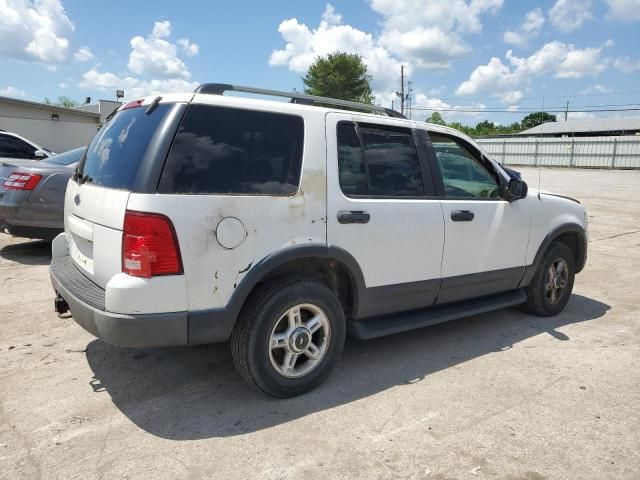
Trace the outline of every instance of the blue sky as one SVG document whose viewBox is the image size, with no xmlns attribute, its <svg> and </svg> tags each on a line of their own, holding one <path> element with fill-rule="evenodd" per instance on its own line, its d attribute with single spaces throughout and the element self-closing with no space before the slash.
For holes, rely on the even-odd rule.
<svg viewBox="0 0 640 480">
<path fill-rule="evenodd" d="M 640 107 L 640 0 L 422 0 L 276 1 L 192 2 L 158 1 L 148 3 L 128 1 L 44 0 L 0 0 L 0 94 L 38 101 L 63 95 L 79 100 L 86 98 L 113 98 L 116 88 L 124 89 L 128 98 L 170 91 L 189 91 L 199 82 L 214 81 L 288 90 L 302 87 L 301 77 L 314 57 L 338 50 L 360 53 L 371 72 L 377 102 L 389 107 L 399 87 L 400 64 L 406 65 L 412 84 L 416 119 L 424 119 L 432 108 L 443 112 L 445 118 L 471 124 L 484 119 L 505 123 L 519 120 L 531 109 L 551 108 L 560 109 L 568 99 L 571 109 L 583 110 L 606 104 L 615 109 Z M 571 111 L 570 118 L 640 115 L 640 111 L 587 113 Z"/>
</svg>

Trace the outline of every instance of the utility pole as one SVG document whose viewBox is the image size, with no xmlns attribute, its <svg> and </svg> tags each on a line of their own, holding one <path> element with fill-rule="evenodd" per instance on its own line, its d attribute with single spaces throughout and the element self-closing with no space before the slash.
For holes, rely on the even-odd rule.
<svg viewBox="0 0 640 480">
<path fill-rule="evenodd" d="M 567 99 L 565 113 L 564 117 L 565 121 L 566 122 L 568 118 L 569 102 Z"/>
<path fill-rule="evenodd" d="M 404 109 L 404 103 L 405 99 L 404 90 L 404 65 L 401 65 L 401 113 L 403 116 L 405 112 Z"/>
<path fill-rule="evenodd" d="M 412 120 L 412 101 L 413 103 L 412 93 L 413 89 L 411 88 L 412 82 L 413 81 L 408 81 L 407 83 L 408 91 L 406 95 L 407 96 L 407 100 L 408 108 L 407 106 L 408 118 Z"/>
</svg>

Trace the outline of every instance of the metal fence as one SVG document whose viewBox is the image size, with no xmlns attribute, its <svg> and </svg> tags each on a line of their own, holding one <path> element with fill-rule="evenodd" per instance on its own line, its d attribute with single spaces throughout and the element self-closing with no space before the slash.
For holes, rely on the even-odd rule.
<svg viewBox="0 0 640 480">
<path fill-rule="evenodd" d="M 625 136 L 613 137 L 602 137 L 544 138 L 533 137 L 485 138 L 476 139 L 477 143 L 494 159 L 507 165 L 550 166 L 587 168 L 640 169 L 640 136 Z"/>
</svg>

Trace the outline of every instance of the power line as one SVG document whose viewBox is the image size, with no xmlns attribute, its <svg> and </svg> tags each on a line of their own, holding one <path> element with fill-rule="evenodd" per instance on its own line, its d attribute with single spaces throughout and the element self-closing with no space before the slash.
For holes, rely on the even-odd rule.
<svg viewBox="0 0 640 480">
<path fill-rule="evenodd" d="M 583 94 L 561 95 L 545 95 L 544 98 L 550 99 L 555 98 L 559 98 L 563 99 L 570 98 L 588 97 L 611 96 L 619 96 L 640 94 L 640 90 L 636 91 L 603 93 Z M 438 97 L 439 100 L 446 101 L 459 101 L 462 99 L 470 101 L 494 101 L 496 97 Z M 540 101 L 544 96 L 528 96 L 526 97 L 521 97 L 521 100 L 536 100 Z"/>
<path fill-rule="evenodd" d="M 505 109 L 483 109 L 463 108 L 465 107 L 457 108 L 433 108 L 419 107 L 413 106 L 414 111 L 415 110 L 437 112 L 449 112 L 472 113 L 512 113 L 516 114 L 529 113 L 533 113 L 541 111 L 540 109 L 517 109 L 513 110 Z M 640 111 L 640 108 L 621 108 L 617 109 L 572 109 L 568 111 L 571 113 L 623 112 L 626 111 Z M 548 113 L 564 113 L 566 109 L 545 109 L 544 111 Z"/>
</svg>

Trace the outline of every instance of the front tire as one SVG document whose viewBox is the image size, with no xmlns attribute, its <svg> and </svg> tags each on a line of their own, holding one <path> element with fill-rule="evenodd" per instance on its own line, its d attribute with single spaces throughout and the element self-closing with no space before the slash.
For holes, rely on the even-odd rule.
<svg viewBox="0 0 640 480">
<path fill-rule="evenodd" d="M 553 244 L 545 254 L 530 284 L 527 288 L 527 301 L 524 305 L 525 311 L 538 316 L 547 317 L 559 314 L 565 307 L 570 298 L 573 287 L 575 275 L 575 258 L 571 249 L 565 244 L 559 242 Z"/>
<path fill-rule="evenodd" d="M 346 334 L 345 318 L 341 303 L 333 291 L 324 284 L 311 279 L 285 279 L 271 282 L 259 288 L 252 296 L 242 311 L 231 337 L 232 354 L 237 370 L 249 384 L 272 396 L 282 398 L 296 396 L 312 390 L 327 378 L 335 366 L 343 348 Z"/>
</svg>

